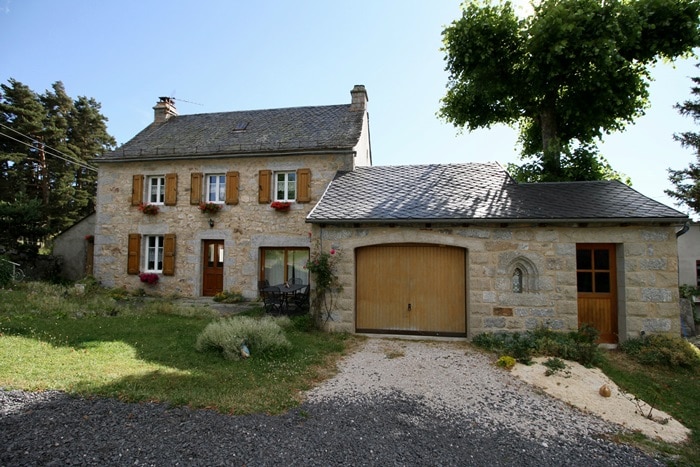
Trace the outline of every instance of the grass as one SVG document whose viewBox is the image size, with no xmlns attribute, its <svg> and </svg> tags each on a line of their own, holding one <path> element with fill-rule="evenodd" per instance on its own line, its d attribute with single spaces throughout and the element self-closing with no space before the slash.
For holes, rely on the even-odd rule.
<svg viewBox="0 0 700 467">
<path fill-rule="evenodd" d="M 619 351 L 608 351 L 599 366 L 621 389 L 638 397 L 653 406 L 671 415 L 692 431 L 691 439 L 684 445 L 674 445 L 658 442 L 639 436 L 623 437 L 622 441 L 639 445 L 650 450 L 660 451 L 674 458 L 673 465 L 700 465 L 700 368 L 671 368 L 645 365 L 635 362 Z"/>
<path fill-rule="evenodd" d="M 41 283 L 26 283 L 12 290 L 0 290 L 0 387 L 8 389 L 41 390 L 54 389 L 84 396 L 93 395 L 111 397 L 130 402 L 157 401 L 200 408 L 211 408 L 226 413 L 240 414 L 259 413 L 280 413 L 298 404 L 298 394 L 327 376 L 334 366 L 333 361 L 341 355 L 351 340 L 346 335 L 301 331 L 292 329 L 285 331 L 293 347 L 288 353 L 270 358 L 252 357 L 246 360 L 228 361 L 215 352 L 196 352 L 195 347 L 197 336 L 217 315 L 207 308 L 179 306 L 168 300 L 118 295 L 91 287 L 85 295 L 77 295 L 69 288 Z"/>
</svg>

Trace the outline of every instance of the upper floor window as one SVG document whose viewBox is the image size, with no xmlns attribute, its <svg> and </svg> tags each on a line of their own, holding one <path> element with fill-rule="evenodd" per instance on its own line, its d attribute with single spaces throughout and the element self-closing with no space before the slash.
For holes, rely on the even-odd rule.
<svg viewBox="0 0 700 467">
<path fill-rule="evenodd" d="M 145 271 L 150 272 L 163 272 L 163 252 L 164 236 L 146 236 L 146 258 Z"/>
<path fill-rule="evenodd" d="M 148 179 L 148 186 L 147 201 L 152 204 L 163 204 L 165 200 L 165 176 L 149 176 Z"/>
<path fill-rule="evenodd" d="M 277 172 L 275 175 L 275 201 L 296 201 L 296 172 Z"/>
<path fill-rule="evenodd" d="M 224 203 L 226 199 L 226 176 L 223 174 L 218 174 L 214 175 L 207 175 L 207 202 Z"/>
</svg>

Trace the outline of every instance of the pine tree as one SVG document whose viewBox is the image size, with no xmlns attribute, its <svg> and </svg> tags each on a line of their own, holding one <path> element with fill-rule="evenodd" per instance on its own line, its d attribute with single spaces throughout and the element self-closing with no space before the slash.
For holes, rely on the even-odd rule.
<svg viewBox="0 0 700 467">
<path fill-rule="evenodd" d="M 686 205 L 691 208 L 694 212 L 700 214 L 700 133 L 694 132 L 686 132 L 674 135 L 674 139 L 680 142 L 682 146 L 694 150 L 697 163 L 690 163 L 687 168 L 680 170 L 669 169 L 669 179 L 675 187 L 675 190 L 665 190 L 665 193 L 678 201 L 678 205 Z M 695 85 L 691 88 L 691 94 L 696 98 L 693 100 L 688 100 L 681 104 L 675 106 L 681 115 L 692 117 L 695 123 L 700 122 L 700 77 L 695 77 L 691 79 Z"/>
</svg>

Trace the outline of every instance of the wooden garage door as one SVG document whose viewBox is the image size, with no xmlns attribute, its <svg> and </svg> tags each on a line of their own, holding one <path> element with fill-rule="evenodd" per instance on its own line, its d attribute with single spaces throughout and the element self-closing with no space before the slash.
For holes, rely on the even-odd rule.
<svg viewBox="0 0 700 467">
<path fill-rule="evenodd" d="M 466 254 L 464 249 L 435 245 L 400 244 L 371 246 L 358 249 L 356 253 L 356 332 L 374 332 L 404 334 L 466 336 Z"/>
</svg>

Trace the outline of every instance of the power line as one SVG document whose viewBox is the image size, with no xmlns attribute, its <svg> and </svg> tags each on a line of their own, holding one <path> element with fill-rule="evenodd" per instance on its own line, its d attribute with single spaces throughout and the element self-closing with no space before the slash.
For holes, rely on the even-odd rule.
<svg viewBox="0 0 700 467">
<path fill-rule="evenodd" d="M 71 163 L 75 164 L 83 168 L 97 172 L 97 168 L 93 167 L 82 162 L 77 161 L 72 159 L 65 158 L 45 150 L 44 151 L 45 154 L 52 156 L 65 161 Z M 36 149 L 34 145 L 24 142 L 9 135 L 5 133 L 0 132 L 0 135 L 4 136 L 19 143 L 23 144 L 31 148 Z"/>
<path fill-rule="evenodd" d="M 65 157 L 59 156 L 43 149 L 45 153 L 52 156 L 67 162 L 73 163 L 87 169 L 97 172 L 97 168 L 75 158 L 45 144 L 44 143 L 44 148 L 48 148 L 60 154 Z M 36 139 L 26 135 L 12 128 L 0 123 L 0 127 L 1 126 L 8 129 L 13 132 L 18 134 L 25 138 L 36 141 Z M 32 148 L 36 149 L 37 148 L 33 145 L 25 142 L 12 137 L 4 133 L 0 133 L 0 134 L 8 138 Z"/>
</svg>

